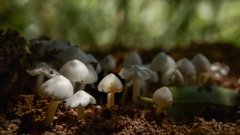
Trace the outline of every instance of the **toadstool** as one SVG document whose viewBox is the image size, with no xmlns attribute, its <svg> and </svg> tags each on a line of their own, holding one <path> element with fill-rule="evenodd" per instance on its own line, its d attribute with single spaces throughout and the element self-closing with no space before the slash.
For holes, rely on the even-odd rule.
<svg viewBox="0 0 240 135">
<path fill-rule="evenodd" d="M 158 89 L 154 92 L 153 96 L 152 100 L 153 98 L 154 104 L 155 102 L 157 106 L 156 108 L 156 112 L 154 112 L 158 115 L 161 111 L 162 113 L 163 109 L 168 107 L 171 106 L 171 105 L 173 101 L 173 97 L 171 92 L 168 87 L 162 87 Z"/>
<path fill-rule="evenodd" d="M 118 77 L 112 73 L 110 73 L 101 80 L 98 86 L 98 90 L 101 92 L 104 92 L 108 94 L 107 99 L 108 97 L 107 102 L 107 107 L 110 108 L 114 105 L 114 94 L 117 93 L 122 92 L 122 88 L 123 88 L 122 84 Z"/>
<path fill-rule="evenodd" d="M 127 56 L 124 60 L 123 65 L 123 67 L 127 67 L 133 65 L 142 65 L 142 61 L 140 56 L 139 55 L 136 51 L 131 51 L 133 52 L 129 52 Z"/>
<path fill-rule="evenodd" d="M 78 118 L 79 119 L 83 118 L 85 116 L 84 111 L 85 111 L 85 107 L 90 104 L 96 104 L 96 102 L 95 98 L 86 92 L 82 90 L 80 90 L 77 92 L 72 96 L 70 98 L 66 100 L 65 107 L 67 109 L 73 108 L 77 108 Z"/>
<path fill-rule="evenodd" d="M 61 75 L 58 75 L 48 80 L 41 85 L 40 90 L 40 96 L 43 97 L 50 97 L 50 103 L 49 103 L 47 112 L 46 117 L 44 121 L 46 125 L 50 125 L 53 119 L 53 117 L 56 111 L 59 101 L 61 101 L 65 100 L 69 98 L 73 95 L 73 87 L 71 83 L 68 79 Z"/>
</svg>

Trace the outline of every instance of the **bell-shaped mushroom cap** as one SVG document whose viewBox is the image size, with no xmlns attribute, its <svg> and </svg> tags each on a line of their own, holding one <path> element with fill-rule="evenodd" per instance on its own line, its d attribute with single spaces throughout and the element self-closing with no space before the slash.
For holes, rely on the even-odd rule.
<svg viewBox="0 0 240 135">
<path fill-rule="evenodd" d="M 100 82 L 98 86 L 98 90 L 101 92 L 110 93 L 117 93 L 122 92 L 123 85 L 122 84 L 118 77 L 116 76 L 112 73 L 110 74 L 109 74 L 103 78 Z"/>
<path fill-rule="evenodd" d="M 89 56 L 84 52 L 80 49 L 76 47 L 72 46 L 67 49 L 58 54 L 56 57 L 64 62 L 66 62 L 76 59 L 83 62 L 84 63 L 90 63 Z"/>
<path fill-rule="evenodd" d="M 170 69 L 166 72 L 165 72 L 161 78 L 161 83 L 164 85 L 169 85 L 178 84 L 182 84 L 184 83 L 184 79 L 183 76 L 178 69 Z"/>
<path fill-rule="evenodd" d="M 186 58 L 182 58 L 184 59 L 180 59 L 177 63 L 177 65 L 176 65 L 178 70 L 182 73 L 182 75 L 186 78 L 192 75 L 195 75 L 196 74 L 196 70 L 192 62 Z"/>
<path fill-rule="evenodd" d="M 120 77 L 126 80 L 131 80 L 129 79 L 137 78 L 141 80 L 147 80 L 149 77 L 149 72 L 151 72 L 151 70 L 143 66 L 136 65 L 132 65 L 121 69 L 119 73 Z"/>
<path fill-rule="evenodd" d="M 88 67 L 82 62 L 78 60 L 74 60 L 70 61 L 64 64 L 60 70 L 60 73 L 70 80 L 70 81 L 75 82 L 82 82 L 80 83 L 84 82 L 85 75 L 86 76 L 88 76 L 89 72 Z"/>
<path fill-rule="evenodd" d="M 102 69 L 101 65 L 97 59 L 91 54 L 87 54 L 89 59 L 90 64 L 92 64 L 97 73 L 100 73 Z"/>
<path fill-rule="evenodd" d="M 106 56 L 102 59 L 100 63 L 101 63 L 102 69 L 105 71 L 111 71 L 116 68 L 116 61 L 113 57 L 112 55 L 108 55 Z"/>
<path fill-rule="evenodd" d="M 159 72 L 163 73 L 170 69 L 174 69 L 176 67 L 176 63 L 175 63 L 174 59 L 165 53 L 163 52 L 161 52 L 157 54 L 153 59 L 150 66 L 151 66 L 151 69 L 155 71 L 159 71 Z"/>
<path fill-rule="evenodd" d="M 86 84 L 90 84 L 95 83 L 98 79 L 98 74 L 97 73 L 91 64 L 87 64 L 88 69 L 88 73 L 90 73 L 86 76 L 85 77 L 84 81 L 80 83 Z"/>
<path fill-rule="evenodd" d="M 31 75 L 32 76 L 44 75 L 45 76 L 49 78 L 51 78 L 57 75 L 59 75 L 58 71 L 56 71 L 56 70 L 45 63 L 41 62 L 43 63 L 38 63 L 33 69 L 29 70 L 27 70 L 27 73 Z"/>
<path fill-rule="evenodd" d="M 192 63 L 193 63 L 198 74 L 199 73 L 200 73 L 208 71 L 210 68 L 211 64 L 207 57 L 200 53 L 196 55 L 192 58 Z"/>
<path fill-rule="evenodd" d="M 48 80 L 44 83 L 41 85 L 40 90 L 40 94 L 38 94 L 42 97 L 47 97 L 51 96 L 52 97 L 56 100 L 65 100 L 69 98 L 73 95 L 73 87 L 71 83 L 68 79 L 61 75 L 58 75 Z"/>
<path fill-rule="evenodd" d="M 123 67 L 127 67 L 133 65 L 142 65 L 142 61 L 140 56 L 139 55 L 136 51 L 131 51 L 133 52 L 130 52 L 126 58 L 125 58 L 123 63 Z"/>
<path fill-rule="evenodd" d="M 95 98 L 86 92 L 82 90 L 80 90 L 77 92 L 72 96 L 68 99 L 67 100 L 65 104 L 65 108 L 68 109 L 72 108 L 76 108 L 80 106 L 83 107 L 85 107 L 90 104 L 96 104 L 96 102 Z"/>
<path fill-rule="evenodd" d="M 157 73 L 157 72 L 154 71 L 150 69 L 150 64 L 147 64 L 142 66 L 144 67 L 150 70 L 145 70 L 148 72 L 149 76 L 149 78 L 147 80 L 151 82 L 155 82 L 155 83 L 159 81 L 159 77 Z"/>
<path fill-rule="evenodd" d="M 154 92 L 153 97 L 153 101 L 157 104 L 165 108 L 171 106 L 171 105 L 173 101 L 173 97 L 171 92 L 168 87 L 162 87 L 158 89 Z"/>
</svg>

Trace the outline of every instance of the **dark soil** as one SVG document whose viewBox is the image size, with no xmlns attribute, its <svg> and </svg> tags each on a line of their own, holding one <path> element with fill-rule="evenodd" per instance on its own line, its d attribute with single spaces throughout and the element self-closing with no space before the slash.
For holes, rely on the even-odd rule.
<svg viewBox="0 0 240 135">
<path fill-rule="evenodd" d="M 83 119 L 78 120 L 76 111 L 74 109 L 66 110 L 62 104 L 60 104 L 51 127 L 44 127 L 41 122 L 43 121 L 47 107 L 48 101 L 38 99 L 32 95 L 20 95 L 17 99 L 11 102 L 8 107 L 5 117 L 1 115 L 0 124 L 0 134 L 62 134 L 60 135 L 69 134 L 84 134 L 82 135 L 90 134 L 94 135 L 97 134 L 101 135 L 112 134 L 120 134 L 118 135 L 132 134 L 194 134 L 192 135 L 200 134 L 204 135 L 209 134 L 213 135 L 220 134 L 240 134 L 240 121 L 229 120 L 221 121 L 217 121 L 214 119 L 206 120 L 200 117 L 196 117 L 192 120 L 182 119 L 180 122 L 169 117 L 164 113 L 157 117 L 154 114 L 153 110 L 144 108 L 143 106 L 138 105 L 138 106 L 130 102 L 121 106 L 117 105 L 113 107 L 109 110 L 100 105 L 88 106 L 85 111 L 86 117 Z"/>
</svg>

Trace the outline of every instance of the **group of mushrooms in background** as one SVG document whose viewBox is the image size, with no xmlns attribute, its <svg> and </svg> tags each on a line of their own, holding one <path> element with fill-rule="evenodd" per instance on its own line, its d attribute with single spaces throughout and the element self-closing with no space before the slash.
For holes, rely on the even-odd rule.
<svg viewBox="0 0 240 135">
<path fill-rule="evenodd" d="M 26 71 L 33 76 L 37 76 L 37 80 L 36 84 L 35 93 L 42 98 L 49 98 L 50 100 L 45 120 L 45 125 L 51 125 L 55 113 L 58 105 L 61 101 L 65 101 L 65 105 L 66 109 L 77 108 L 78 118 L 80 119 L 84 117 L 84 110 L 87 105 L 92 104 L 96 104 L 96 99 L 85 90 L 85 85 L 92 85 L 93 89 L 98 89 L 98 91 L 107 93 L 107 107 L 110 108 L 114 105 L 114 94 L 117 93 L 123 92 L 120 102 L 122 103 L 126 102 L 129 88 L 132 88 L 132 99 L 135 103 L 141 96 L 146 96 L 149 82 L 155 83 L 159 83 L 161 87 L 154 92 L 152 98 L 156 105 L 156 114 L 160 113 L 165 108 L 169 107 L 174 99 L 171 92 L 167 86 L 171 85 L 194 84 L 204 83 L 210 80 L 216 80 L 227 75 L 229 71 L 229 66 L 223 66 L 218 63 L 211 64 L 207 58 L 202 54 L 197 54 L 190 60 L 186 58 L 183 58 L 175 62 L 172 57 L 163 52 L 159 52 L 153 59 L 151 63 L 143 65 L 141 58 L 136 51 L 129 52 L 125 58 L 120 71 L 118 74 L 125 82 L 124 86 L 119 78 L 112 72 L 116 67 L 116 59 L 110 54 L 98 61 L 93 55 L 85 53 L 78 48 L 71 46 L 64 47 L 60 46 L 55 46 L 55 48 L 64 50 L 59 53 L 58 57 L 61 57 L 65 64 L 60 68 L 59 72 L 47 64 L 45 63 L 40 63 L 36 68 Z M 104 71 L 103 76 L 96 88 L 94 84 L 99 80 L 99 73 Z M 42 52 L 44 56 L 44 47 L 39 49 L 41 54 Z"/>
</svg>

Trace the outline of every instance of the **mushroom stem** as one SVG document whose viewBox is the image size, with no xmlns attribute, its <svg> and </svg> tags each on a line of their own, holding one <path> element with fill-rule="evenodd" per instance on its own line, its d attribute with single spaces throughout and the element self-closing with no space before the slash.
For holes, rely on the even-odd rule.
<svg viewBox="0 0 240 135">
<path fill-rule="evenodd" d="M 46 117 L 44 121 L 44 124 L 47 125 L 51 125 L 51 124 L 53 120 L 53 118 L 56 112 L 56 110 L 58 106 L 59 101 L 56 101 L 52 99 L 50 99 L 50 103 L 49 103 L 47 112 Z"/>
<path fill-rule="evenodd" d="M 77 114 L 78 114 L 77 118 L 80 119 L 84 118 L 85 116 L 85 107 L 79 106 L 77 109 Z"/>
<path fill-rule="evenodd" d="M 36 82 L 35 91 L 38 95 L 39 93 L 40 88 L 44 81 L 44 75 L 38 75 Z"/>
<path fill-rule="evenodd" d="M 80 90 L 84 90 L 86 85 L 87 84 L 82 84 L 81 82 L 80 86 Z"/>
<path fill-rule="evenodd" d="M 139 100 L 146 103 L 153 104 L 154 104 L 154 102 L 152 98 L 144 97 L 138 97 Z"/>
<path fill-rule="evenodd" d="M 158 115 L 163 111 L 163 107 L 161 105 L 157 105 L 156 109 L 155 114 Z"/>
<path fill-rule="evenodd" d="M 114 104 L 114 93 L 108 93 L 107 96 L 108 100 L 107 101 L 107 108 L 111 108 Z"/>
<path fill-rule="evenodd" d="M 140 94 L 140 80 L 139 79 L 135 77 L 133 80 L 133 101 L 136 102 L 138 98 L 138 97 Z"/>
<path fill-rule="evenodd" d="M 122 96 L 120 100 L 121 105 L 122 104 L 126 102 L 128 94 L 129 89 L 125 84 Z"/>
</svg>

